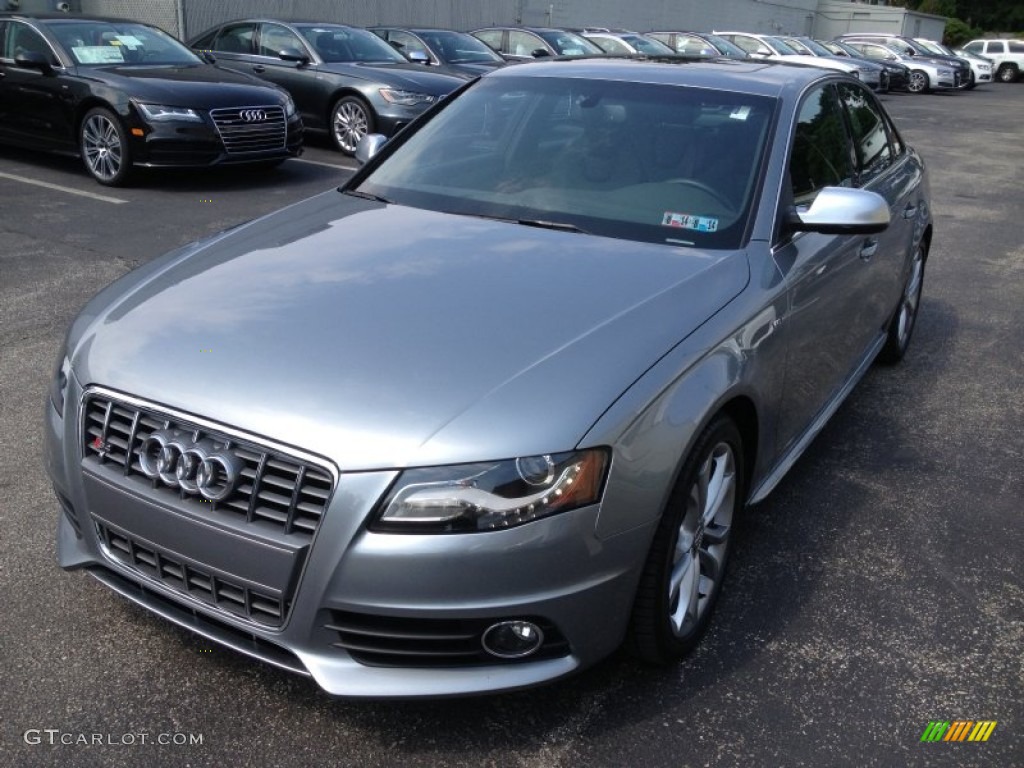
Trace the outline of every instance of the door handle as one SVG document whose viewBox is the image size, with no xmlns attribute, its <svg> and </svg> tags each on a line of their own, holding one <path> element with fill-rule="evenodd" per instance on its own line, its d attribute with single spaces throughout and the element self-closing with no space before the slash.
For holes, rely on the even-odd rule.
<svg viewBox="0 0 1024 768">
<path fill-rule="evenodd" d="M 258 73 L 264 73 L 266 70 L 265 66 L 261 65 L 257 65 L 253 66 L 253 72 Z"/>
<path fill-rule="evenodd" d="M 878 241 L 873 238 L 869 238 L 864 241 L 859 254 L 862 261 L 869 261 L 875 254 L 878 247 Z"/>
<path fill-rule="evenodd" d="M 918 209 L 917 206 L 909 202 L 904 209 L 902 215 L 903 219 L 912 219 L 916 214 Z"/>
</svg>

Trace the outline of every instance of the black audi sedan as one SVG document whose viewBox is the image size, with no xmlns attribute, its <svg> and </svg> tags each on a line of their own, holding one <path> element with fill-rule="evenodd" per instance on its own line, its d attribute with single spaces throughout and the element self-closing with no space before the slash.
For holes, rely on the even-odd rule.
<svg viewBox="0 0 1024 768">
<path fill-rule="evenodd" d="M 123 185 L 135 166 L 208 166 L 224 163 L 276 163 L 300 153 L 304 126 L 288 93 L 251 76 L 213 66 L 157 27 L 121 19 L 59 15 L 0 15 L 0 143 L 82 156 L 87 171 L 102 185 Z"/>
<path fill-rule="evenodd" d="M 467 33 L 443 29 L 423 28 L 372 27 L 368 30 L 380 37 L 414 63 L 437 68 L 443 72 L 469 78 L 478 76 L 508 63 L 505 59 L 480 40 Z"/>
<path fill-rule="evenodd" d="M 443 97 L 465 82 L 464 78 L 428 71 L 422 66 L 412 63 L 378 36 L 364 29 L 335 24 L 295 23 L 263 19 L 232 21 L 203 33 L 189 43 L 195 51 L 213 53 L 222 64 L 262 78 L 281 86 L 290 92 L 307 129 L 328 132 L 337 148 L 345 154 L 353 154 L 360 139 L 368 133 L 378 133 L 390 136 Z"/>
</svg>

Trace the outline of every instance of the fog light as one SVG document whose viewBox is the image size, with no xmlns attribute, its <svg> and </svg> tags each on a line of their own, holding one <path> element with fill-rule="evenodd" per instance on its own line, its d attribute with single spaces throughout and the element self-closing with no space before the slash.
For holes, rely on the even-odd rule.
<svg viewBox="0 0 1024 768">
<path fill-rule="evenodd" d="M 530 655 L 537 651 L 543 642 L 544 636 L 540 627 L 530 621 L 516 620 L 497 623 L 489 627 L 484 633 L 482 639 L 483 648 L 490 654 L 499 658 L 508 659 L 522 658 Z"/>
</svg>

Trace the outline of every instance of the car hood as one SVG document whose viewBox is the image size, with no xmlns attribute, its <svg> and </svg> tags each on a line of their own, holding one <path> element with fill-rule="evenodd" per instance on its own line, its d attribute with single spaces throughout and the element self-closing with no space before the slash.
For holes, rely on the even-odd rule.
<svg viewBox="0 0 1024 768">
<path fill-rule="evenodd" d="M 79 68 L 80 75 L 120 88 L 130 97 L 157 103 L 206 109 L 242 105 L 283 104 L 283 92 L 274 86 L 247 74 L 206 63 L 188 66 L 163 66 L 115 65 L 99 67 Z"/>
<path fill-rule="evenodd" d="M 611 403 L 663 355 L 742 290 L 749 278 L 744 252 L 702 251 L 555 231 L 355 199 L 331 191 L 236 229 L 201 247 L 165 257 L 121 278 L 91 301 L 72 327 L 68 344 L 78 382 L 101 385 L 319 453 L 348 471 L 493 459 L 570 450 Z"/>
<path fill-rule="evenodd" d="M 426 71 L 422 65 L 384 62 L 370 63 L 356 63 L 340 62 L 319 64 L 318 70 L 380 83 L 392 87 L 404 90 L 410 90 L 436 96 L 446 95 L 464 83 L 465 78 L 433 71 Z"/>
</svg>

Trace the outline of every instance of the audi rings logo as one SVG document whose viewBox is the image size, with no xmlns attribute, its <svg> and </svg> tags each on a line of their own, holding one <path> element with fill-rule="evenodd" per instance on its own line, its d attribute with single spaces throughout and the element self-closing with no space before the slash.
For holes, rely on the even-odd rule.
<svg viewBox="0 0 1024 768">
<path fill-rule="evenodd" d="M 140 463 L 144 474 L 151 479 L 156 479 L 173 488 L 179 488 L 187 494 L 200 495 L 211 501 L 220 501 L 226 499 L 236 487 L 245 463 L 227 448 L 219 446 L 210 439 L 205 438 L 197 442 L 193 440 L 190 433 L 170 430 L 159 430 L 150 435 L 143 443 L 140 450 Z"/>
<path fill-rule="evenodd" d="M 240 111 L 240 115 L 241 119 L 247 122 L 261 122 L 267 120 L 267 115 L 265 111 L 261 109 L 246 109 Z"/>
</svg>

